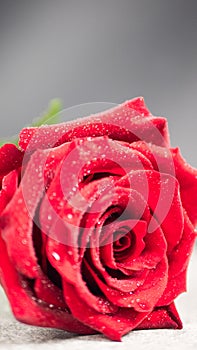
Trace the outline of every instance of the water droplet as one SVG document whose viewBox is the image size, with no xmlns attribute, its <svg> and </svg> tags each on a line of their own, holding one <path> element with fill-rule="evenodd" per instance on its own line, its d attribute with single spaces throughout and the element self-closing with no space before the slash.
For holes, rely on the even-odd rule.
<svg viewBox="0 0 197 350">
<path fill-rule="evenodd" d="M 73 215 L 70 213 L 67 215 L 68 219 L 72 219 Z"/>
<path fill-rule="evenodd" d="M 55 260 L 60 261 L 60 257 L 58 253 L 54 252 L 52 252 L 52 255 Z"/>
<path fill-rule="evenodd" d="M 26 281 L 22 281 L 21 284 L 24 289 L 28 287 L 28 283 Z"/>
<path fill-rule="evenodd" d="M 144 310 L 145 309 L 147 308 L 147 305 L 144 303 L 138 303 L 139 307 Z"/>
<path fill-rule="evenodd" d="M 48 283 L 47 282 L 47 281 L 43 279 L 42 281 L 41 281 L 43 285 Z"/>
<path fill-rule="evenodd" d="M 49 214 L 47 217 L 49 221 L 52 220 L 52 216 Z"/>
</svg>

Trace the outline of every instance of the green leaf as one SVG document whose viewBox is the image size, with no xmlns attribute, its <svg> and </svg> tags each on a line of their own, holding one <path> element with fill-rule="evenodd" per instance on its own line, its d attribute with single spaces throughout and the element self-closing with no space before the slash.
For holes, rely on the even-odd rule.
<svg viewBox="0 0 197 350">
<path fill-rule="evenodd" d="M 49 104 L 48 109 L 43 115 L 35 120 L 32 124 L 32 126 L 40 126 L 46 124 L 50 125 L 53 124 L 60 122 L 58 114 L 61 110 L 62 109 L 62 105 L 61 100 L 57 99 L 52 99 Z"/>
<path fill-rule="evenodd" d="M 50 101 L 47 111 L 44 112 L 40 117 L 35 119 L 32 124 L 31 126 L 35 126 L 33 127 L 40 126 L 46 124 L 50 125 L 53 124 L 60 122 L 59 112 L 62 110 L 62 105 L 61 100 L 57 99 L 54 99 Z M 0 140 L 0 147 L 4 145 L 6 143 L 11 143 L 16 145 L 17 147 L 18 145 L 18 136 L 12 136 L 14 137 L 2 138 Z"/>
<path fill-rule="evenodd" d="M 14 137 L 11 137 L 7 138 L 1 138 L 0 141 L 0 146 L 1 148 L 4 144 L 8 143 L 15 144 L 17 147 L 18 145 L 18 138 Z"/>
</svg>

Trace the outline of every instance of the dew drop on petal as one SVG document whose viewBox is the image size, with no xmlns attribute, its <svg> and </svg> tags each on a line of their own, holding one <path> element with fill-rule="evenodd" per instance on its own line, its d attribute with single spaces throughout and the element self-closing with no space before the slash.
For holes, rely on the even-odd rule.
<svg viewBox="0 0 197 350">
<path fill-rule="evenodd" d="M 60 261 L 60 257 L 58 253 L 54 252 L 52 252 L 52 255 L 55 260 Z"/>
<path fill-rule="evenodd" d="M 26 239 L 22 239 L 22 244 L 25 245 L 27 244 L 27 240 Z"/>
<path fill-rule="evenodd" d="M 147 306 L 145 303 L 141 302 L 142 303 L 138 303 L 139 307 L 144 310 L 145 308 L 146 310 Z"/>
</svg>

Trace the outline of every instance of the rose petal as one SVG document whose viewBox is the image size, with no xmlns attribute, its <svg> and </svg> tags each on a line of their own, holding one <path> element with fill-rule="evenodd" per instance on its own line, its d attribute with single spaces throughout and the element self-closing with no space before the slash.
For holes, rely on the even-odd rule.
<svg viewBox="0 0 197 350">
<path fill-rule="evenodd" d="M 128 187 L 130 182 L 132 184 L 133 188 L 144 196 L 144 197 L 152 211 L 157 221 L 157 225 L 153 219 L 149 227 L 149 232 L 151 232 L 161 225 L 161 227 L 164 233 L 167 241 L 168 252 L 169 254 L 176 245 L 177 245 L 181 238 L 183 229 L 183 212 L 179 189 L 179 185 L 176 179 L 170 175 L 166 174 L 161 174 L 155 171 L 144 170 L 146 171 L 132 171 L 122 179 L 118 180 L 117 185 L 122 186 Z"/>
<path fill-rule="evenodd" d="M 178 148 L 171 150 L 174 161 L 175 166 L 176 176 L 179 182 L 180 186 L 181 199 L 183 204 L 183 206 L 186 210 L 189 217 L 192 223 L 195 225 L 197 224 L 197 202 L 196 198 L 197 190 L 197 169 L 191 167 L 185 160 L 182 156 Z"/>
<path fill-rule="evenodd" d="M 186 212 L 184 212 L 184 228 L 182 237 L 180 242 L 174 249 L 171 254 L 169 258 L 169 262 L 170 268 L 169 273 L 173 276 L 183 271 L 188 265 L 188 264 L 196 238 L 196 234 L 194 230 L 194 228 L 189 219 Z"/>
<path fill-rule="evenodd" d="M 128 106 L 130 108 L 134 110 L 141 115 L 145 117 L 147 117 L 152 116 L 151 112 L 150 112 L 145 104 L 144 98 L 142 97 L 136 97 L 131 100 L 126 102 L 126 103 Z"/>
<path fill-rule="evenodd" d="M 175 307 L 174 303 L 171 304 L 160 308 L 155 308 L 142 322 L 140 325 L 138 325 L 136 329 L 159 329 L 166 328 L 177 329 L 181 329 L 182 327 L 182 323 Z"/>
<path fill-rule="evenodd" d="M 143 142 L 136 142 L 131 144 L 132 148 L 137 150 L 143 154 L 146 158 L 150 160 L 155 170 L 159 170 L 160 173 L 167 173 L 177 178 L 180 185 L 180 190 L 181 198 L 183 203 L 183 207 L 186 209 L 192 223 L 195 224 L 197 223 L 197 203 L 196 199 L 197 185 L 197 170 L 189 165 L 182 156 L 180 152 L 179 148 L 169 149 L 157 146 Z"/>
<path fill-rule="evenodd" d="M 145 247 L 142 253 L 137 257 L 136 258 L 132 256 L 125 259 L 124 262 L 119 262 L 117 263 L 117 267 L 123 267 L 128 268 L 132 270 L 141 270 L 142 268 L 146 268 L 150 269 L 153 268 L 159 263 L 166 253 L 167 247 L 166 241 L 163 232 L 161 228 L 157 228 L 154 232 L 150 233 L 147 233 L 145 237 L 144 236 Z"/>
<path fill-rule="evenodd" d="M 55 237 L 55 233 L 58 241 L 51 240 L 53 239 L 48 237 L 47 246 L 47 256 L 54 268 L 58 271 L 62 278 L 78 287 L 78 294 L 88 303 L 92 305 L 95 309 L 99 309 L 100 312 L 106 312 L 106 308 L 107 306 L 105 300 L 103 304 L 101 299 L 94 296 L 90 293 L 81 277 L 80 268 L 80 260 L 78 254 L 78 244 L 77 246 L 81 218 L 79 212 L 79 211 L 72 209 L 72 217 L 69 218 L 70 226 L 66 219 L 69 214 L 65 203 L 62 213 L 60 209 L 61 219 L 57 220 L 53 225 L 50 232 L 50 236 Z M 124 207 L 124 202 L 127 203 L 129 190 L 120 188 L 116 190 L 116 197 L 112 196 L 108 190 L 106 196 L 102 191 L 102 199 L 101 203 L 102 205 L 101 212 L 104 212 L 110 206 L 120 204 Z M 137 208 L 133 200 L 133 215 L 138 215 L 138 211 L 142 208 Z M 97 218 L 101 214 L 96 212 L 93 222 L 98 222 Z M 65 245 L 60 243 L 65 242 L 65 235 L 68 242 L 70 242 L 70 247 Z M 114 308 L 109 303 L 109 309 L 111 313 Z M 126 281 L 122 281 L 121 287 L 128 284 Z M 95 227 L 90 223 L 89 222 L 90 227 Z M 91 232 L 89 228 L 88 228 L 89 235 Z M 53 183 L 57 185 L 57 182 L 51 182 Z M 58 256 L 58 259 L 55 257 Z"/>
<path fill-rule="evenodd" d="M 55 307 L 63 310 L 67 309 L 67 308 L 63 295 L 62 291 L 53 284 L 48 278 L 48 277 L 43 274 L 44 275 L 40 278 L 36 279 L 34 285 L 34 290 L 37 298 L 47 303 L 51 307 Z"/>
<path fill-rule="evenodd" d="M 33 278 L 38 276 L 39 267 L 37 263 L 37 258 L 34 250 L 32 238 L 33 220 L 37 206 L 43 194 L 44 189 L 43 184 L 43 179 L 39 175 L 38 170 L 43 164 L 43 151 L 36 151 L 31 158 L 28 165 L 22 181 L 14 196 L 5 209 L 0 218 L 0 225 L 2 229 L 2 236 L 6 243 L 9 256 L 15 268 L 23 274 L 30 278 Z"/>
<path fill-rule="evenodd" d="M 76 291 L 75 287 L 65 281 L 63 282 L 64 289 L 64 295 L 67 303 L 71 311 L 75 318 L 94 329 L 104 334 L 111 339 L 117 341 L 121 341 L 121 336 L 127 333 L 131 330 L 137 327 L 138 324 L 146 317 L 148 313 L 144 312 L 137 312 L 131 308 L 132 309 L 124 308 L 119 308 L 116 314 L 111 315 L 105 314 L 101 314 L 97 312 L 91 307 L 89 303 L 87 304 L 82 300 Z"/>
<path fill-rule="evenodd" d="M 137 141 L 139 142 L 135 142 L 130 145 L 131 148 L 136 150 L 144 155 L 151 163 L 154 169 L 155 170 L 160 172 L 161 173 L 166 173 L 175 177 L 176 177 L 175 171 L 175 167 L 173 157 L 171 151 L 171 149 L 165 147 L 161 147 L 153 144 L 151 143 L 147 143 L 143 141 Z"/>
<path fill-rule="evenodd" d="M 57 328 L 72 332 L 75 332 L 79 334 L 94 334 L 95 331 L 81 323 L 77 320 L 67 311 L 63 311 L 55 309 L 50 309 L 50 307 L 43 303 L 39 303 L 31 292 L 28 288 L 26 283 L 18 273 L 15 269 L 15 267 L 8 257 L 6 246 L 3 240 L 0 235 L 0 254 L 1 258 L 0 265 L 0 279 L 9 301 L 13 312 L 16 318 L 20 321 L 28 324 L 45 327 Z"/>
<path fill-rule="evenodd" d="M 149 212 L 147 212 L 146 204 L 143 199 L 141 195 L 140 196 L 136 191 L 124 188 L 118 187 L 116 189 L 116 194 L 115 201 L 113 201 L 110 194 L 108 200 L 111 201 L 112 199 L 111 206 L 115 207 L 123 205 L 123 210 L 126 203 L 127 207 L 124 216 L 128 215 L 130 218 L 132 214 L 133 220 L 137 219 L 138 220 L 144 216 L 144 220 L 148 220 L 146 219 L 149 218 Z M 114 288 L 124 292 L 128 292 L 132 290 L 132 280 L 122 279 L 116 279 L 109 275 L 105 268 L 103 266 L 100 261 L 100 254 L 99 249 L 100 245 L 99 240 L 100 233 L 95 231 L 95 233 L 91 233 L 90 242 L 90 247 L 91 257 L 93 264 L 102 276 L 108 285 L 114 287 Z M 116 263 L 120 268 L 124 268 L 125 264 Z M 134 225 L 135 227 L 136 221 L 132 221 L 135 223 Z M 95 227 L 95 222 L 94 225 L 90 227 Z M 125 217 L 123 221 L 124 223 Z"/>
<path fill-rule="evenodd" d="M 4 210 L 6 206 L 9 202 L 13 196 L 17 188 L 18 182 L 18 172 L 15 170 L 13 170 L 7 175 L 3 177 L 2 185 L 2 189 L 0 191 L 0 213 Z"/>
<path fill-rule="evenodd" d="M 24 153 L 18 149 L 15 145 L 11 144 L 5 144 L 4 146 L 0 147 L 0 179 L 7 174 L 13 170 L 21 166 Z"/>
<path fill-rule="evenodd" d="M 155 270 L 150 270 L 147 276 L 141 285 L 141 279 L 140 277 L 135 289 L 132 289 L 132 278 L 126 282 L 130 283 L 130 291 L 128 292 L 121 291 L 111 287 L 103 282 L 99 277 L 99 276 L 87 262 L 88 268 L 91 273 L 93 278 L 97 282 L 98 286 L 106 296 L 108 300 L 117 305 L 123 307 L 133 307 L 137 311 L 142 312 L 147 311 L 151 311 L 156 304 L 166 287 L 167 283 L 167 268 L 168 268 L 166 259 L 162 259 L 162 261 L 156 266 Z M 143 277 L 143 270 L 142 275 Z M 134 283 L 135 285 L 135 278 Z"/>
<path fill-rule="evenodd" d="M 76 138 L 93 137 L 108 135 L 109 138 L 125 141 L 130 143 L 139 140 L 143 140 L 163 146 L 169 146 L 169 138 L 166 120 L 164 118 L 154 117 L 147 111 L 143 98 L 138 98 L 124 103 L 112 109 L 96 114 L 96 115 L 83 118 L 57 125 L 28 128 L 23 129 L 20 135 L 19 146 L 24 150 L 31 150 L 39 148 L 50 148 L 72 140 Z"/>
<path fill-rule="evenodd" d="M 79 262 L 75 258 L 77 250 L 76 248 L 74 256 L 73 252 L 73 248 L 72 250 L 67 246 L 51 239 L 48 239 L 46 250 L 47 252 L 47 256 L 53 267 L 58 271 L 62 278 L 63 283 L 66 281 L 68 281 L 77 287 L 77 291 L 78 297 L 82 299 L 86 304 L 91 305 L 94 310 L 100 313 L 114 313 L 117 309 L 117 307 L 109 302 L 104 297 L 100 296 L 96 296 L 91 293 L 88 288 L 81 275 L 81 270 Z"/>
<path fill-rule="evenodd" d="M 184 228 L 183 235 L 180 242 L 174 249 L 169 257 L 169 262 L 168 283 L 166 289 L 163 294 L 158 303 L 158 306 L 162 306 L 171 303 L 178 295 L 186 290 L 186 273 L 189 261 L 192 251 L 196 237 L 194 230 L 194 228 L 189 219 L 186 212 L 184 212 Z"/>
<path fill-rule="evenodd" d="M 117 269 L 116 262 L 124 261 L 128 256 L 133 258 L 139 256 L 144 248 L 145 244 L 143 240 L 146 233 L 147 225 L 144 221 L 129 220 L 118 222 L 113 222 L 104 229 L 107 231 L 107 240 L 105 244 L 100 247 L 100 258 L 103 264 L 111 268 Z M 121 250 L 121 256 L 117 257 L 115 262 L 114 249 L 114 232 L 118 232 L 118 231 L 124 228 L 124 235 L 121 234 L 121 237 L 127 237 L 127 235 L 132 234 L 128 231 L 132 230 L 133 237 L 134 241 L 132 243 L 132 237 L 128 247 L 123 246 Z"/>
</svg>

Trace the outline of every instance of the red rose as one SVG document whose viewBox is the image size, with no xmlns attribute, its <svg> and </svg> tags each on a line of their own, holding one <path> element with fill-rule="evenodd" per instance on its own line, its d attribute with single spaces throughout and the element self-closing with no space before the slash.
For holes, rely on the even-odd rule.
<svg viewBox="0 0 197 350">
<path fill-rule="evenodd" d="M 7 144 L 0 149 L 0 176 L 1 180 L 0 203 L 0 280 L 9 300 L 14 314 L 18 320 L 34 325 L 57 328 L 82 334 L 102 333 L 114 340 L 120 340 L 121 336 L 133 329 L 158 328 L 182 328 L 181 321 L 174 305 L 174 299 L 185 290 L 187 265 L 195 239 L 194 225 L 197 221 L 197 171 L 189 166 L 183 159 L 178 150 L 170 148 L 166 119 L 158 117 L 153 117 L 146 107 L 142 98 L 138 98 L 97 115 L 57 125 L 22 129 L 18 150 L 14 145 Z"/>
</svg>

